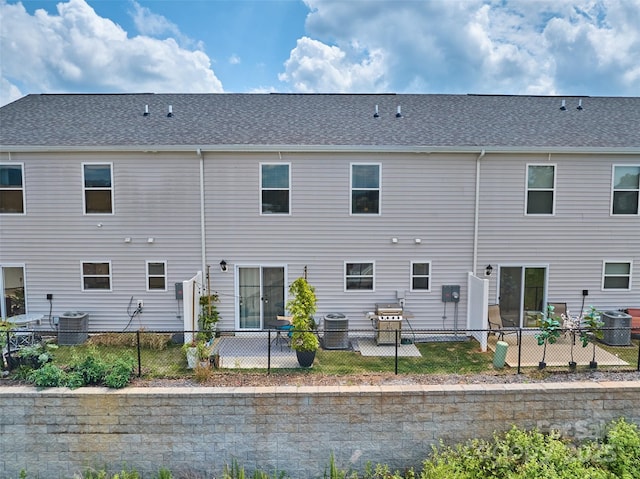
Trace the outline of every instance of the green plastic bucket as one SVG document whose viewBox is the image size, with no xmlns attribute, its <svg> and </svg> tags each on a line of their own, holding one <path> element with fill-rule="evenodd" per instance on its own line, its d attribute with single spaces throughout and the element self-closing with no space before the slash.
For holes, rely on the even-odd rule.
<svg viewBox="0 0 640 479">
<path fill-rule="evenodd" d="M 493 366 L 498 369 L 502 369 L 505 365 L 507 351 L 508 347 L 508 343 L 503 341 L 499 341 L 496 343 L 496 347 L 493 362 Z"/>
</svg>

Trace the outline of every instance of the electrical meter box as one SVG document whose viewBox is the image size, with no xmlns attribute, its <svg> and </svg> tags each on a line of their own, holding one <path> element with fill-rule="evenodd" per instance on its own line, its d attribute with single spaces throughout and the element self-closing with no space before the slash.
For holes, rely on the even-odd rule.
<svg viewBox="0 0 640 479">
<path fill-rule="evenodd" d="M 175 283 L 175 299 L 178 300 L 183 300 L 183 283 L 181 282 L 177 282 L 179 283 Z"/>
<path fill-rule="evenodd" d="M 442 285 L 442 301 L 445 302 L 455 302 L 455 303 L 459 302 L 460 296 L 460 285 Z"/>
</svg>

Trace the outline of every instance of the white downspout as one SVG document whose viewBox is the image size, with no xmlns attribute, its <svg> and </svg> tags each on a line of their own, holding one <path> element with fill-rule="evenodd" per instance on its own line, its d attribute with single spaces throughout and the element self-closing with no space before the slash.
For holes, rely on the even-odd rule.
<svg viewBox="0 0 640 479">
<path fill-rule="evenodd" d="M 201 233 L 201 270 L 204 274 L 206 270 L 206 239 L 205 216 L 204 179 L 204 157 L 200 147 L 195 151 L 199 158 L 200 180 L 200 211 Z"/>
<path fill-rule="evenodd" d="M 475 275 L 477 271 L 478 238 L 479 218 L 479 206 L 480 184 L 480 166 L 481 160 L 485 155 L 485 151 L 483 148 L 476 160 L 476 174 L 475 197 L 474 225 L 473 250 L 473 274 Z"/>
</svg>

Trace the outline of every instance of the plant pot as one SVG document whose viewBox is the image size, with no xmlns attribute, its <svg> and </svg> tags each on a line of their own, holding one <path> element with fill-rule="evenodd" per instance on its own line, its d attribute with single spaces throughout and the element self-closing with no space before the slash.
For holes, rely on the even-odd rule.
<svg viewBox="0 0 640 479">
<path fill-rule="evenodd" d="M 595 361 L 590 361 L 589 366 L 590 369 L 597 369 L 597 365 L 599 364 Z"/>
<path fill-rule="evenodd" d="M 542 361 L 540 361 L 538 367 L 539 370 L 541 370 L 545 368 L 546 368 L 546 362 Z"/>
<path fill-rule="evenodd" d="M 298 362 L 301 367 L 311 367 L 315 359 L 316 351 L 296 351 L 296 354 Z"/>
<path fill-rule="evenodd" d="M 186 353 L 187 365 L 188 369 L 194 369 L 196 366 L 198 361 L 197 352 L 197 348 L 193 347 L 186 349 Z"/>
<path fill-rule="evenodd" d="M 575 361 L 570 361 L 569 364 L 569 370 L 574 371 L 576 370 L 577 364 Z"/>
</svg>

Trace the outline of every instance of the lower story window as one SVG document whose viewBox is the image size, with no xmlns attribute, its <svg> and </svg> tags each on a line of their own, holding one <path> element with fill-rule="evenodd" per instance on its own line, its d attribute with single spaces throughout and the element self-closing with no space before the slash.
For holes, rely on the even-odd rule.
<svg viewBox="0 0 640 479">
<path fill-rule="evenodd" d="M 157 290 L 166 291 L 166 262 L 150 262 L 150 260 L 147 264 L 147 291 Z"/>
<path fill-rule="evenodd" d="M 616 289 L 629 290 L 631 286 L 631 262 L 604 262 L 603 289 Z"/>
<path fill-rule="evenodd" d="M 84 291 L 99 290 L 111 290 L 111 266 L 110 262 L 82 262 L 82 286 Z"/>
<path fill-rule="evenodd" d="M 354 290 L 365 290 L 374 291 L 374 263 L 370 262 L 365 263 L 345 263 L 345 290 L 349 291 Z"/>
<path fill-rule="evenodd" d="M 426 262 L 413 262 L 411 265 L 411 290 L 416 291 L 430 291 L 430 263 Z"/>
</svg>

